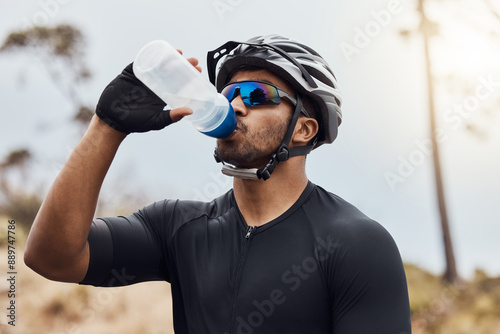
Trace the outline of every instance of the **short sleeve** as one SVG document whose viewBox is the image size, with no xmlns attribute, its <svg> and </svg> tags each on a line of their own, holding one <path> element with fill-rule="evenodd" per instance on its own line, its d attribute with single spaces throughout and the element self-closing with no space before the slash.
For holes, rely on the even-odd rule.
<svg viewBox="0 0 500 334">
<path fill-rule="evenodd" d="M 116 217 L 96 219 L 91 226 L 88 239 L 90 251 L 90 257 L 88 270 L 84 279 L 80 284 L 108 287 L 123 286 L 146 281 L 169 280 L 168 270 L 165 258 L 165 251 L 163 237 L 157 230 L 156 226 L 164 222 L 152 221 L 144 209 L 126 217 Z"/>
<path fill-rule="evenodd" d="M 339 247 L 339 253 L 330 278 L 334 296 L 332 308 L 334 323 L 334 334 L 363 334 L 367 333 L 380 334 L 390 333 L 399 334 L 411 334 L 411 325 L 409 303 L 406 278 L 401 258 L 395 242 L 388 232 L 378 223 L 368 219 L 350 223 L 349 228 L 344 231 Z"/>
</svg>

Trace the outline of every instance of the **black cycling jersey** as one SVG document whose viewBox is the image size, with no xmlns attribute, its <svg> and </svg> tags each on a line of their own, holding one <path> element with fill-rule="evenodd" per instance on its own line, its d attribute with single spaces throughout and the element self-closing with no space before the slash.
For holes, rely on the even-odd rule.
<svg viewBox="0 0 500 334">
<path fill-rule="evenodd" d="M 171 283 L 175 332 L 181 334 L 248 334 L 253 333 L 294 334 L 407 334 L 411 332 L 407 286 L 401 258 L 393 239 L 383 227 L 340 198 L 309 182 L 306 188 L 296 203 L 279 217 L 261 226 L 248 227 L 240 212 L 232 190 L 209 203 L 191 201 L 167 200 L 157 202 L 127 217 L 105 218 L 94 221 L 89 234 L 90 260 L 88 272 L 82 283 L 100 286 L 119 286 L 154 280 L 164 280 Z"/>
</svg>

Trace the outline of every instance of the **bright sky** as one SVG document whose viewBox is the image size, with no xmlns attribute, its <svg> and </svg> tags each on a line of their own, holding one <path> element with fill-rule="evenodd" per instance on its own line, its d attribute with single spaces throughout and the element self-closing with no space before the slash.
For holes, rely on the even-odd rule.
<svg viewBox="0 0 500 334">
<path fill-rule="evenodd" d="M 418 23 L 414 2 L 409 0 L 333 1 L 322 0 L 277 2 L 254 0 L 131 1 L 34 0 L 6 1 L 0 15 L 0 37 L 29 23 L 54 25 L 67 22 L 81 29 L 87 39 L 87 60 L 94 76 L 84 90 L 84 98 L 94 106 L 102 90 L 133 58 L 143 45 L 154 39 L 165 39 L 188 55 L 198 57 L 205 68 L 206 52 L 229 40 L 244 40 L 257 35 L 275 33 L 295 38 L 316 49 L 330 63 L 339 81 L 344 96 L 343 119 L 338 138 L 332 145 L 322 147 L 308 157 L 308 174 L 311 180 L 351 202 L 390 231 L 398 245 L 404 260 L 416 263 L 436 272 L 442 271 L 444 264 L 437 207 L 435 199 L 431 157 L 427 149 L 429 134 L 422 42 L 416 33 L 406 40 L 399 35 L 399 29 L 414 29 Z M 500 121 L 498 111 L 487 114 L 484 110 L 500 102 L 500 68 L 498 64 L 500 23 L 476 1 L 472 9 L 458 1 L 441 11 L 438 3 L 432 6 L 431 17 L 444 23 L 441 37 L 432 44 L 438 82 L 437 110 L 441 135 L 442 163 L 450 221 L 459 271 L 469 277 L 477 266 L 499 276 L 500 188 Z M 107 197 L 118 191 L 136 194 L 150 201 L 166 197 L 210 199 L 226 191 L 231 185 L 230 180 L 219 173 L 220 167 L 212 159 L 214 140 L 200 134 L 186 121 L 159 132 L 130 136 L 122 146 L 111 169 L 103 190 Z M 33 170 L 48 186 L 82 133 L 68 126 L 70 105 L 55 88 L 35 58 L 0 55 L 0 99 L 3 104 L 2 111 L 0 157 L 17 148 L 27 147 L 37 154 Z M 488 135 L 483 139 L 464 130 L 469 121 L 484 128 Z M 455 87 L 451 92 L 444 85 Z"/>
</svg>

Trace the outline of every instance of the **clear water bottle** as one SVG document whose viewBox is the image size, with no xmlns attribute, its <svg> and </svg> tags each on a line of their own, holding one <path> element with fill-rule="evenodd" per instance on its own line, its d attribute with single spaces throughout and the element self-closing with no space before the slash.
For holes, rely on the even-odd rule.
<svg viewBox="0 0 500 334">
<path fill-rule="evenodd" d="M 167 41 L 157 40 L 149 43 L 140 50 L 135 59 L 133 69 L 135 76 L 164 101 L 167 105 L 173 109 L 180 107 L 190 107 L 194 113 L 184 118 L 191 121 L 197 130 L 211 137 L 224 138 L 230 135 L 236 127 L 236 115 L 229 101 L 221 94 L 217 92 L 215 87 L 207 80 L 174 48 Z"/>
</svg>

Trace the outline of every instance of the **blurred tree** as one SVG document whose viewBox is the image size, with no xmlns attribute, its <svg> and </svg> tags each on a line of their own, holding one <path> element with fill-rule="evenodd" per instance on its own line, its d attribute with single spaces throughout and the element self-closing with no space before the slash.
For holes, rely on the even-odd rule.
<svg viewBox="0 0 500 334">
<path fill-rule="evenodd" d="M 11 32 L 0 47 L 0 53 L 7 53 L 26 54 L 39 60 L 55 86 L 72 105 L 73 120 L 86 128 L 94 112 L 93 109 L 84 104 L 80 95 L 82 91 L 81 84 L 87 81 L 92 76 L 85 63 L 83 50 L 85 46 L 83 34 L 75 27 L 65 24 L 52 27 L 34 26 L 28 29 Z M 28 231 L 41 204 L 41 198 L 36 190 L 28 172 L 28 167 L 33 155 L 27 148 L 12 150 L 4 159 L 0 166 L 0 212 L 18 221 L 20 225 Z"/>
<path fill-rule="evenodd" d="M 81 95 L 84 90 L 82 85 L 88 82 L 91 74 L 86 65 L 84 49 L 85 45 L 85 38 L 81 31 L 73 26 L 66 24 L 61 24 L 53 27 L 35 26 L 27 29 L 10 32 L 0 47 L 0 53 L 13 53 L 17 55 L 27 55 L 39 60 L 42 66 L 55 86 L 72 105 L 72 119 L 85 129 L 94 113 L 94 109 L 84 103 Z M 20 225 L 29 229 L 41 204 L 41 196 L 44 192 L 43 185 L 37 185 L 29 169 L 31 162 L 38 152 L 31 152 L 27 148 L 13 150 L 0 163 L 0 212 L 20 222 Z M 104 190 L 99 199 L 97 211 L 118 211 L 127 206 L 127 213 L 133 208 L 138 208 L 150 201 L 145 194 L 139 193 L 135 190 L 124 189 L 123 183 L 119 178 L 108 195 Z"/>
<path fill-rule="evenodd" d="M 499 29 L 490 27 L 474 18 L 467 9 L 463 1 L 427 0 L 416 0 L 418 13 L 420 20 L 417 30 L 422 38 L 428 98 L 430 134 L 433 147 L 433 166 L 435 178 L 436 194 L 439 209 L 446 264 L 444 280 L 449 283 L 455 283 L 461 281 L 457 270 L 447 211 L 440 158 L 439 146 L 437 140 L 437 124 L 435 86 L 441 82 L 433 70 L 435 68 L 431 50 L 431 41 L 440 35 L 440 24 L 430 19 L 426 11 L 426 5 L 437 3 L 444 4 L 452 4 L 457 11 L 462 9 L 464 15 L 458 19 L 466 20 L 470 25 L 483 34 L 495 38 L 500 37 Z M 470 133 L 481 139 L 487 138 L 487 131 L 480 123 L 482 119 L 488 121 L 494 113 L 493 109 L 500 105 L 500 100 L 493 106 L 481 106 L 482 117 L 471 119 L 460 118 L 460 122 L 464 121 L 464 128 Z M 450 91 L 458 92 L 461 96 L 474 96 L 477 86 L 468 86 L 464 79 L 464 74 L 457 68 L 457 73 L 453 73 L 442 80 Z M 483 0 L 487 12 L 497 19 L 500 25 L 500 15 L 490 0 Z M 399 31 L 403 37 L 408 38 L 412 35 L 413 31 L 407 29 Z M 473 2 L 473 8 L 477 8 L 478 2 Z M 470 49 L 473 46 L 467 45 Z"/>
<path fill-rule="evenodd" d="M 440 215 L 443 240 L 445 252 L 446 264 L 444 279 L 448 282 L 453 283 L 457 282 L 459 278 L 456 266 L 453 244 L 450 231 L 442 176 L 439 149 L 436 131 L 437 129 L 434 96 L 434 88 L 432 68 L 429 47 L 429 39 L 438 34 L 438 25 L 427 17 L 424 6 L 424 0 L 418 0 L 418 11 L 421 19 L 419 29 L 423 37 L 428 95 L 430 131 L 433 149 L 433 161 L 437 198 Z"/>
<path fill-rule="evenodd" d="M 494 6 L 491 1 L 492 0 L 483 0 L 486 6 L 493 16 L 495 16 L 498 20 L 500 24 L 500 14 L 496 8 Z"/>
<path fill-rule="evenodd" d="M 0 165 L 1 168 L 7 168 L 15 166 L 23 168 L 31 158 L 31 153 L 26 149 L 18 149 L 20 150 L 16 150 L 12 151 Z"/>
<path fill-rule="evenodd" d="M 11 218 L 15 219 L 19 226 L 28 231 L 31 225 L 41 204 L 41 198 L 34 193 L 27 190 L 26 186 L 21 185 L 27 178 L 27 169 L 32 157 L 31 151 L 24 149 L 19 149 L 10 152 L 0 165 L 0 212 Z M 12 181 L 13 178 L 12 173 L 18 173 L 21 180 L 16 183 Z"/>
<path fill-rule="evenodd" d="M 85 46 L 84 37 L 82 33 L 76 28 L 70 25 L 62 24 L 54 27 L 34 26 L 28 29 L 15 31 L 9 34 L 0 48 L 0 52 L 21 52 L 30 55 L 39 59 L 54 84 L 73 106 L 74 120 L 86 126 L 93 114 L 92 108 L 88 107 L 82 102 L 80 85 L 92 76 L 85 63 L 83 50 Z"/>
</svg>

